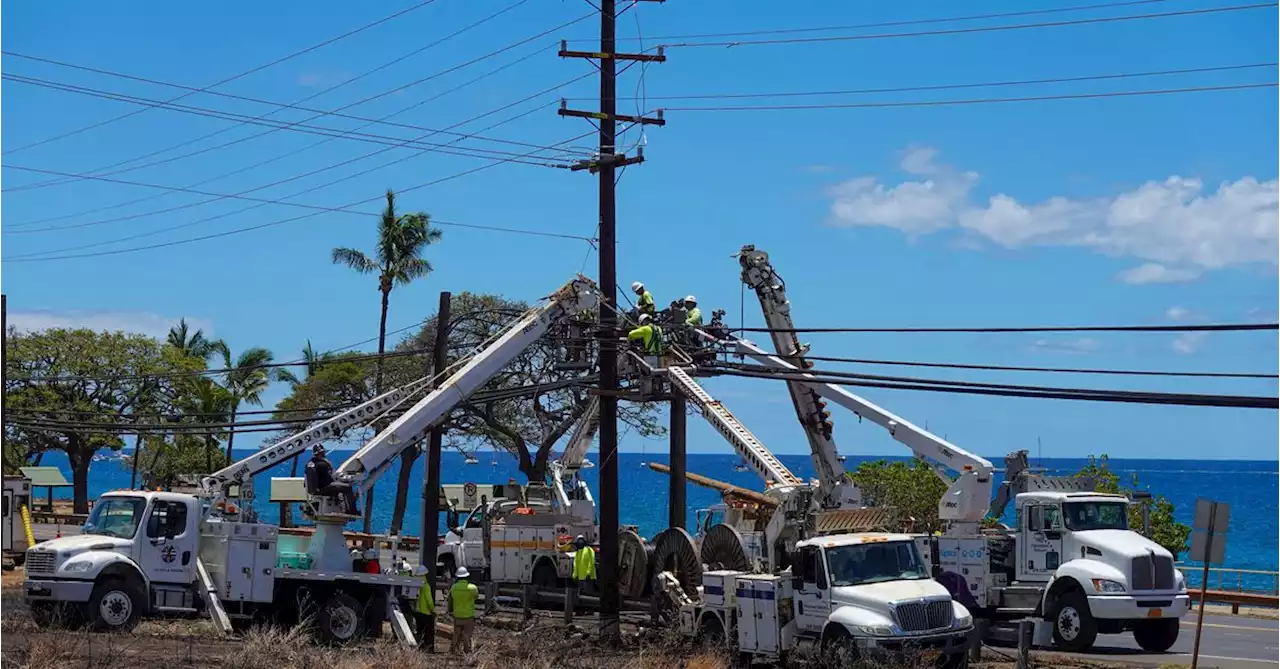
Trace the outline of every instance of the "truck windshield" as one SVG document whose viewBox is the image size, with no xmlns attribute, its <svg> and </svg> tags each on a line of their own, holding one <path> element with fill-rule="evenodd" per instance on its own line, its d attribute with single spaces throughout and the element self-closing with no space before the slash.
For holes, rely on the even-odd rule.
<svg viewBox="0 0 1280 669">
<path fill-rule="evenodd" d="M 1123 502 L 1092 502 L 1068 502 L 1063 505 L 1066 527 L 1073 531 L 1109 529 L 1129 529 L 1127 517 L 1127 504 Z"/>
<path fill-rule="evenodd" d="M 121 538 L 133 538 L 145 509 L 146 499 L 137 497 L 106 497 L 98 500 L 82 528 L 82 533 L 87 534 L 103 535 Z"/>
<path fill-rule="evenodd" d="M 835 586 L 850 586 L 899 580 L 919 580 L 931 577 L 920 558 L 916 545 L 908 541 L 868 543 L 830 548 L 826 550 L 828 564 L 831 574 L 831 583 Z"/>
</svg>

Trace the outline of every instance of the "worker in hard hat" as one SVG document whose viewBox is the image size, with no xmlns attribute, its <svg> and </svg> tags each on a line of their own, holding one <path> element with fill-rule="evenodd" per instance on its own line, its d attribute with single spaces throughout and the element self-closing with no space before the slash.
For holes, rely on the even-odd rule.
<svg viewBox="0 0 1280 669">
<path fill-rule="evenodd" d="M 308 490 L 314 490 L 314 494 L 339 497 L 344 503 L 348 515 L 360 515 L 356 505 L 355 494 L 351 485 L 346 482 L 335 480 L 333 466 L 326 457 L 326 452 L 322 444 L 316 444 L 312 449 L 313 454 L 312 458 L 305 467 L 304 475 Z"/>
<path fill-rule="evenodd" d="M 637 281 L 631 284 L 631 288 L 638 298 L 636 306 L 637 312 L 642 315 L 646 314 L 652 317 L 656 315 L 656 305 L 653 296 L 644 286 L 641 282 Z"/>
<path fill-rule="evenodd" d="M 688 295 L 684 300 L 684 305 L 686 310 L 686 314 L 684 324 L 691 327 L 702 327 L 703 323 L 703 318 L 700 310 L 697 306 L 697 301 L 695 295 Z"/>
<path fill-rule="evenodd" d="M 638 319 L 639 325 L 627 333 L 628 340 L 639 341 L 646 356 L 661 356 L 663 352 L 663 337 L 661 328 L 655 323 L 649 314 L 641 314 Z"/>
<path fill-rule="evenodd" d="M 470 653 L 472 649 L 471 637 L 473 632 L 478 588 L 467 580 L 469 576 L 469 572 L 465 566 L 460 566 L 455 573 L 455 582 L 449 592 L 449 607 L 454 619 L 454 630 L 450 653 Z"/>
<path fill-rule="evenodd" d="M 414 612 L 415 628 L 415 634 L 419 649 L 429 652 L 434 650 L 434 627 L 435 603 L 434 590 L 427 567 L 420 565 L 413 569 L 414 574 L 421 577 L 421 583 Z"/>
<path fill-rule="evenodd" d="M 589 583 L 594 581 L 596 577 L 596 553 L 589 545 L 583 535 L 578 535 L 575 539 L 574 545 L 575 547 L 573 563 L 573 581 L 580 586 L 584 583 Z"/>
</svg>

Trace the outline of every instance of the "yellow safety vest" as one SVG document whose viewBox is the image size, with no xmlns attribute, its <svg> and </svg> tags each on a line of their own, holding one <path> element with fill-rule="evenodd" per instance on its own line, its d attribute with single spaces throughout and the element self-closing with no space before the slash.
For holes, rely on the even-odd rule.
<svg viewBox="0 0 1280 669">
<path fill-rule="evenodd" d="M 653 316 L 656 312 L 656 308 L 654 299 L 649 291 L 645 290 L 640 295 L 638 301 L 638 308 L 641 313 L 647 313 Z"/>
<path fill-rule="evenodd" d="M 425 615 L 434 615 L 434 592 L 427 575 L 424 575 L 422 585 L 419 591 L 418 596 L 416 609 L 417 613 Z"/>
<path fill-rule="evenodd" d="M 450 599 L 452 603 L 454 619 L 471 619 L 475 617 L 475 605 L 478 595 L 478 588 L 474 585 L 465 580 L 459 580 L 450 588 Z"/>
<path fill-rule="evenodd" d="M 579 581 L 594 580 L 596 576 L 595 566 L 595 553 L 591 547 L 584 547 L 574 553 L 573 577 L 575 581 Z"/>
<path fill-rule="evenodd" d="M 702 313 L 698 307 L 694 307 L 686 313 L 685 325 L 698 327 L 703 325 Z"/>
<path fill-rule="evenodd" d="M 628 338 L 641 340 L 645 353 L 648 355 L 661 356 L 663 351 L 662 330 L 657 326 L 649 324 L 638 327 L 632 330 L 628 334 Z"/>
</svg>

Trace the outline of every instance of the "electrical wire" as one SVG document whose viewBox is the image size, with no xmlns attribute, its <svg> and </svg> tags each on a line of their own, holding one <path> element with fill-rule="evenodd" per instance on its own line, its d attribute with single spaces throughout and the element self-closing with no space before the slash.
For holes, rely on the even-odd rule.
<svg viewBox="0 0 1280 669">
<path fill-rule="evenodd" d="M 355 35 L 429 5 L 436 0 L 423 0 L 423 1 L 387 16 L 311 46 L 218 81 L 195 92 L 191 92 L 175 97 L 170 101 L 177 101 L 206 90 L 212 89 L 293 59 Z M 43 145 L 82 133 L 145 112 L 145 109 L 141 109 L 47 138 L 11 149 L 0 151 L 0 155 L 6 155 Z"/>
<path fill-rule="evenodd" d="M 1194 372 L 1084 368 L 1070 368 L 992 365 L 869 359 L 804 355 L 804 359 L 814 361 L 876 365 L 978 370 L 1059 373 L 1169 377 L 1276 379 L 1280 377 L 1276 374 L 1221 372 Z"/>
<path fill-rule="evenodd" d="M 863 35 L 840 35 L 834 36 L 748 40 L 666 43 L 662 46 L 669 48 L 692 47 L 734 47 L 754 45 L 821 43 L 950 35 L 996 32 L 1110 23 L 1235 12 L 1276 7 L 1278 3 L 1271 2 L 1184 10 L 1109 17 L 1095 17 L 1048 22 L 974 27 L 927 31 Z"/>
<path fill-rule="evenodd" d="M 210 134 L 93 171 L 101 175 L 113 175 L 168 163 L 226 148 L 275 133 L 280 129 L 269 129 L 259 133 L 163 159 L 149 162 L 122 169 L 112 169 L 151 157 L 210 138 L 240 126 L 232 126 Z M 419 79 L 390 90 L 352 102 L 332 111 L 342 111 L 410 88 L 493 57 L 544 36 L 551 31 L 547 31 L 535 36 Z M 499 12 L 425 46 L 412 53 L 417 53 L 448 40 L 482 24 L 504 12 Z M 398 61 L 393 61 L 349 80 L 335 85 L 302 99 L 305 101 L 321 95 L 360 78 L 371 74 Z M 0 193 L 12 190 L 26 190 L 69 182 L 48 181 L 7 189 L 0 189 Z M 300 123 L 318 119 L 322 114 L 303 119 Z M 274 115 L 273 111 L 264 114 L 262 118 Z M 402 113 L 406 109 L 391 115 Z"/>
<path fill-rule="evenodd" d="M 10 258 L 7 262 L 37 262 L 107 256 L 177 246 L 220 238 L 273 227 L 314 217 L 327 212 L 323 211 L 311 211 L 300 215 L 249 226 L 199 236 L 128 248 L 86 253 L 57 255 L 34 258 Z M 456 179 L 507 163 L 508 159 L 499 159 L 480 166 L 396 191 L 399 195 Z M 580 240 L 586 239 L 576 235 L 490 226 L 465 225 L 465 227 L 522 234 Z M 343 210 L 382 199 L 381 196 L 351 203 L 334 209 Z M 564 144 L 583 138 L 593 133 L 585 133 L 557 143 Z M 432 221 L 442 225 L 443 221 Z M 7 261 L 3 257 L 0 262 Z"/>
<path fill-rule="evenodd" d="M 1271 88 L 1276 88 L 1280 83 L 1260 83 L 1123 91 L 996 98 L 980 98 L 953 100 L 910 101 L 785 105 L 701 106 L 667 107 L 661 108 L 665 112 L 676 111 L 697 112 L 718 111 L 768 111 L 838 109 L 931 107 L 1047 101 L 1136 97 Z"/>
<path fill-rule="evenodd" d="M 976 88 L 987 88 L 1127 79 L 1136 78 L 1233 71 L 1275 67 L 1280 64 L 1276 62 L 1257 63 L 1159 70 L 1151 71 L 1069 76 L 1033 79 L 991 81 L 954 84 L 917 85 L 909 86 L 813 91 L 789 91 L 742 93 L 679 94 L 656 96 L 646 96 L 648 100 L 746 99 L 780 97 L 807 97 L 914 92 Z M 581 100 L 590 98 L 569 98 L 573 100 Z"/>
<path fill-rule="evenodd" d="M 1080 393 L 1049 391 L 1029 391 L 988 388 L 852 380 L 844 378 L 816 375 L 812 373 L 781 373 L 738 370 L 717 370 L 720 375 L 773 379 L 785 381 L 933 392 L 1031 398 L 1168 405 L 1275 409 L 1280 407 L 1280 399 L 1275 397 L 1220 395 L 1192 395 L 1165 393 L 1152 393 L 1132 394 L 1120 392 L 1110 393 Z"/>
<path fill-rule="evenodd" d="M 1006 327 L 894 327 L 872 328 L 769 328 L 747 327 L 733 328 L 732 331 L 763 333 L 1023 333 L 1046 332 L 1186 332 L 1279 330 L 1280 323 L 1231 323 L 1224 324 L 1144 325 L 1066 326 Z"/>
</svg>

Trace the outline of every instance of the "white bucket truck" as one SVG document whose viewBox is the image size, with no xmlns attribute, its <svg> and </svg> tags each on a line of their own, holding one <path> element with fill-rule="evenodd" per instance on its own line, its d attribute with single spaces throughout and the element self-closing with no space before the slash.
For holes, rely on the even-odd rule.
<svg viewBox="0 0 1280 669">
<path fill-rule="evenodd" d="M 399 639 L 412 644 L 414 637 L 401 610 L 415 601 L 421 578 L 382 572 L 353 557 L 342 529 L 353 518 L 338 497 L 308 489 L 304 510 L 316 523 L 312 536 L 281 536 L 277 525 L 255 522 L 250 508 L 243 515 L 228 497 L 236 488 L 251 495 L 253 476 L 351 428 L 384 416 L 420 392 L 428 392 L 337 468 L 336 479 L 353 484 L 372 484 L 406 448 L 415 448 L 433 426 L 557 323 L 598 302 L 598 288 L 581 275 L 550 296 L 548 302 L 527 312 L 493 343 L 473 355 L 442 383 L 427 377 L 391 391 L 326 420 L 205 478 L 201 497 L 181 493 L 125 491 L 106 493 L 96 502 L 82 534 L 40 543 L 28 549 L 24 596 L 38 622 L 48 625 L 71 615 L 102 629 L 129 629 L 145 616 L 207 612 L 223 632 L 264 618 L 290 624 L 313 612 L 320 637 L 340 644 L 378 633 L 389 618 Z"/>
</svg>

